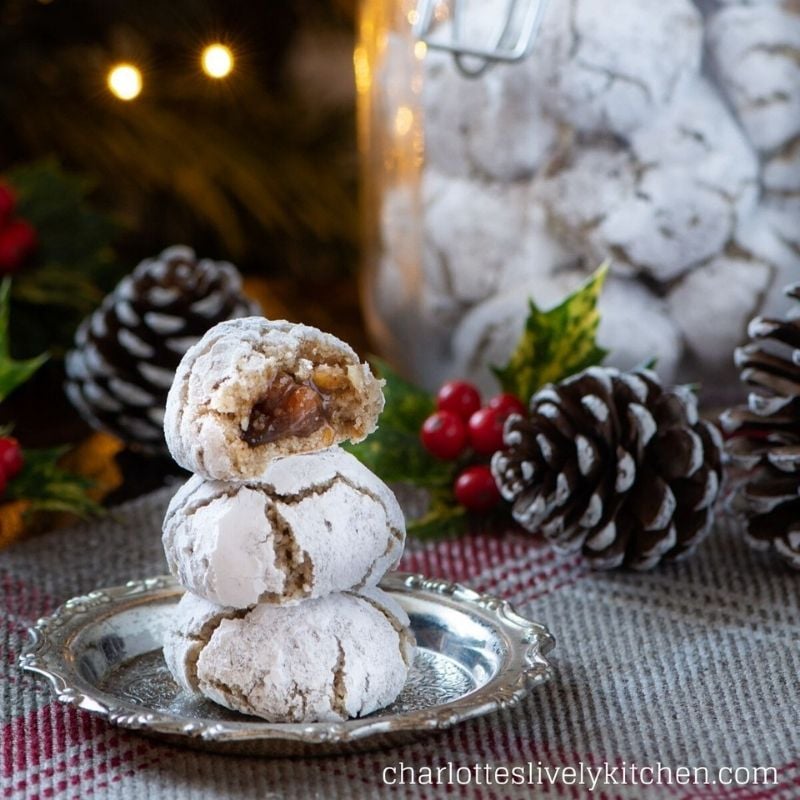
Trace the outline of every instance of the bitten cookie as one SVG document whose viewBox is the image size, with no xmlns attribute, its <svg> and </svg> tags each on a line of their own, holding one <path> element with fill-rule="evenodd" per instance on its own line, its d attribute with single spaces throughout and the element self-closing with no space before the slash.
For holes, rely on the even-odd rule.
<svg viewBox="0 0 800 800">
<path fill-rule="evenodd" d="M 258 477 L 274 457 L 318 450 L 346 440 L 360 441 L 375 429 L 384 402 L 380 383 L 347 343 L 313 327 L 251 316 L 218 324 L 187 352 L 180 364 L 167 400 L 164 428 L 167 444 L 175 461 L 188 470 L 215 479 L 240 480 Z"/>
<path fill-rule="evenodd" d="M 391 490 L 358 460 L 336 446 L 321 452 L 283 457 L 272 462 L 257 481 L 239 484 L 205 480 L 196 474 L 173 496 L 163 525 L 163 542 L 170 570 L 186 589 L 221 605 L 243 608 L 262 602 L 283 604 L 374 584 L 399 561 L 406 538 L 403 514 Z"/>
<path fill-rule="evenodd" d="M 221 607 L 188 592 L 177 605 L 173 626 L 165 635 L 164 658 L 174 678 L 187 691 L 199 693 L 229 709 L 262 717 L 271 722 L 335 721 L 365 715 L 392 702 L 403 688 L 414 653 L 414 642 L 406 613 L 387 595 L 375 588 L 359 593 L 338 593 L 292 606 L 259 605 L 247 612 Z"/>
</svg>

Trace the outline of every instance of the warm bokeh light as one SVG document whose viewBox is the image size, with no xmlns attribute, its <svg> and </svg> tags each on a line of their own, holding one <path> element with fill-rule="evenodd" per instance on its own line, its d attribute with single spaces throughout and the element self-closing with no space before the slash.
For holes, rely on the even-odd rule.
<svg viewBox="0 0 800 800">
<path fill-rule="evenodd" d="M 233 54 L 230 48 L 222 44 L 217 43 L 210 45 L 203 50 L 201 61 L 203 71 L 211 78 L 219 79 L 227 77 L 233 71 L 234 59 Z"/>
<path fill-rule="evenodd" d="M 108 88 L 118 99 L 126 101 L 135 99 L 142 92 L 142 75 L 140 70 L 132 64 L 120 64 L 115 66 L 109 71 L 107 79 Z"/>
<path fill-rule="evenodd" d="M 362 45 L 357 45 L 354 50 L 354 68 L 356 88 L 359 94 L 367 94 L 371 85 L 371 73 L 368 54 L 366 48 Z"/>
<path fill-rule="evenodd" d="M 414 115 L 411 108 L 403 105 L 398 107 L 395 117 L 395 131 L 398 136 L 405 136 L 412 128 L 414 121 Z"/>
</svg>

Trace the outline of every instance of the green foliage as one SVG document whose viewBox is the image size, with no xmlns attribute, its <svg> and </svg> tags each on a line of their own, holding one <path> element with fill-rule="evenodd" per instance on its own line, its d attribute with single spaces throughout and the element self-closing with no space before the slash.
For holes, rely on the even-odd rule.
<svg viewBox="0 0 800 800">
<path fill-rule="evenodd" d="M 430 504 L 424 515 L 408 522 L 408 533 L 415 538 L 424 541 L 432 541 L 456 537 L 465 533 L 469 526 L 469 518 L 466 508 L 456 503 L 453 498 L 452 491 L 449 487 L 445 489 L 431 491 Z"/>
<path fill-rule="evenodd" d="M 83 274 L 97 281 L 113 263 L 113 254 L 108 245 L 117 230 L 109 217 L 94 210 L 87 204 L 87 197 L 92 187 L 85 177 L 65 172 L 52 158 L 17 167 L 8 172 L 6 176 L 17 193 L 19 214 L 33 224 L 39 235 L 39 261 L 52 267 L 78 267 Z"/>
<path fill-rule="evenodd" d="M 431 503 L 425 515 L 408 523 L 408 534 L 421 538 L 437 538 L 463 532 L 468 520 L 464 509 L 455 503 L 452 493 L 452 484 L 461 465 L 457 462 L 445 462 L 432 457 L 421 445 L 419 436 L 422 423 L 435 409 L 435 399 L 433 395 L 402 379 L 384 362 L 376 360 L 375 363 L 386 382 L 384 389 L 386 404 L 378 429 L 362 443 L 344 446 L 369 468 L 387 482 L 406 483 L 430 491 Z"/>
<path fill-rule="evenodd" d="M 384 392 L 387 399 L 386 406 L 381 416 L 381 427 L 389 427 L 419 433 L 418 425 L 436 409 L 436 401 L 433 394 L 405 380 L 391 369 L 385 361 L 373 358 L 372 362 L 385 382 Z M 390 396 L 394 399 L 391 404 L 388 400 Z"/>
<path fill-rule="evenodd" d="M 70 344 L 75 328 L 81 319 L 98 305 L 106 291 L 111 288 L 121 274 L 110 245 L 117 228 L 109 217 L 92 209 L 87 199 L 91 186 L 85 178 L 63 171 L 55 161 L 48 159 L 15 168 L 4 176 L 18 195 L 18 213 L 32 224 L 37 231 L 39 244 L 34 264 L 21 270 L 15 279 L 13 288 L 14 314 L 12 336 L 16 350 L 24 356 L 47 349 L 59 356 Z"/>
<path fill-rule="evenodd" d="M 68 448 L 56 448 L 41 450 L 25 450 L 23 470 L 9 482 L 3 499 L 17 499 L 30 501 L 32 511 L 65 511 L 84 516 L 99 510 L 98 505 L 87 496 L 86 490 L 91 485 L 91 481 L 62 469 L 57 463 Z M 14 390 L 27 381 L 49 357 L 46 353 L 24 361 L 11 359 L 9 343 L 9 296 L 12 282 L 6 278 L 0 284 L 0 403 Z M 6 436 L 10 432 L 5 428 L 0 434 Z"/>
<path fill-rule="evenodd" d="M 419 436 L 422 423 L 435 409 L 435 398 L 429 393 L 404 380 L 384 362 L 375 359 L 375 364 L 386 383 L 384 389 L 386 405 L 376 432 L 359 444 L 345 446 L 371 470 L 388 482 L 403 482 L 427 489 L 449 487 L 452 476 L 452 464 L 435 459 L 421 446 Z"/>
<path fill-rule="evenodd" d="M 9 297 L 11 282 L 8 278 L 0 282 L 0 403 L 4 400 L 11 392 L 30 378 L 48 358 L 46 353 L 27 360 L 14 360 L 10 354 L 9 329 Z"/>
<path fill-rule="evenodd" d="M 607 354 L 596 342 L 596 334 L 600 318 L 597 303 L 608 269 L 607 263 L 601 266 L 590 279 L 550 311 L 541 311 L 533 301 L 529 299 L 529 312 L 523 334 L 506 366 L 492 368 L 503 389 L 526 401 L 540 388 L 547 383 L 555 383 L 594 365 L 601 363 Z"/>
<path fill-rule="evenodd" d="M 17 499 L 31 502 L 31 511 L 44 511 L 67 512 L 82 516 L 86 516 L 99 512 L 101 508 L 87 496 L 86 491 L 91 485 L 91 481 L 61 468 L 58 463 L 68 448 L 54 448 L 38 450 L 26 450 L 24 454 L 25 462 L 23 469 L 7 486 L 5 498 L 11 500 Z"/>
</svg>

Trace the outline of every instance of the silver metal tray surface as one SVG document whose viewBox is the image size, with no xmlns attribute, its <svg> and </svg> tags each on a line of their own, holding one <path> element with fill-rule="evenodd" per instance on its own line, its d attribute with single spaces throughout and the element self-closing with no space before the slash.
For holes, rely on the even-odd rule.
<svg viewBox="0 0 800 800">
<path fill-rule="evenodd" d="M 555 641 L 542 625 L 521 617 L 505 601 L 450 582 L 407 573 L 391 573 L 380 583 L 408 612 L 419 648 L 405 688 L 393 704 L 366 717 L 335 723 L 271 723 L 234 712 L 178 689 L 161 656 L 161 642 L 173 609 L 184 590 L 170 577 L 157 577 L 99 590 L 70 600 L 30 629 L 31 641 L 20 657 L 21 668 L 48 678 L 59 700 L 101 715 L 114 724 L 183 745 L 220 752 L 266 756 L 301 756 L 345 753 L 395 745 L 519 702 L 533 687 L 551 678 L 552 670 L 545 658 Z"/>
</svg>

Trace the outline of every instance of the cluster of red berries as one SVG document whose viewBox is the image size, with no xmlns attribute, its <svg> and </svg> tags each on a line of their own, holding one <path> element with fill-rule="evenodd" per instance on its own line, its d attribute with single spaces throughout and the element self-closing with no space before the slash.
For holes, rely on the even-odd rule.
<svg viewBox="0 0 800 800">
<path fill-rule="evenodd" d="M 0 498 L 5 492 L 7 482 L 17 476 L 24 466 L 24 459 L 22 450 L 18 441 L 12 437 L 0 437 Z"/>
<path fill-rule="evenodd" d="M 483 460 L 465 467 L 457 476 L 453 489 L 457 501 L 471 511 L 485 512 L 494 508 L 500 501 L 500 495 L 487 462 L 492 454 L 503 447 L 503 429 L 506 419 L 512 414 L 526 414 L 524 404 L 512 394 L 498 394 L 483 407 L 480 394 L 473 384 L 463 381 L 450 381 L 442 386 L 437 395 L 437 410 L 424 421 L 420 434 L 423 447 L 435 457 L 445 460 L 457 460 L 468 454 L 471 460 Z"/>
<path fill-rule="evenodd" d="M 35 249 L 37 245 L 37 234 L 33 226 L 27 221 L 15 215 L 16 197 L 13 191 L 8 185 L 0 183 L 0 275 L 11 274 L 17 271 L 25 262 Z"/>
</svg>

